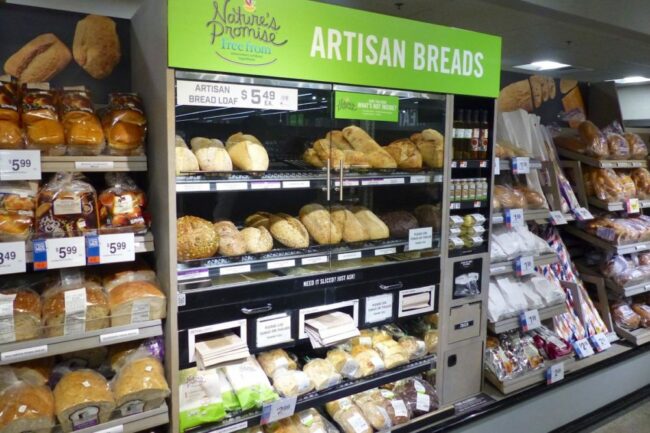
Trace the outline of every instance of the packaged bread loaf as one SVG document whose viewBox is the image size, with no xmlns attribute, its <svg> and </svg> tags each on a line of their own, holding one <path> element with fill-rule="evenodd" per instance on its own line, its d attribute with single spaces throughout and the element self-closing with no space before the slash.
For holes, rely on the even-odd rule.
<svg viewBox="0 0 650 433">
<path fill-rule="evenodd" d="M 283 245 L 290 248 L 306 248 L 309 244 L 309 233 L 301 221 L 287 214 L 281 213 L 270 215 L 269 222 L 269 230 L 274 239 Z"/>
<path fill-rule="evenodd" d="M 615 323 L 619 326 L 625 329 L 632 330 L 638 329 L 641 324 L 642 319 L 640 315 L 635 312 L 628 304 L 621 302 L 616 302 L 611 306 L 612 317 Z"/>
<path fill-rule="evenodd" d="M 19 100 L 17 86 L 12 76 L 4 75 L 0 77 L 0 149 L 21 149 L 25 147 L 23 131 L 20 127 Z"/>
<path fill-rule="evenodd" d="M 444 136 L 434 129 L 426 129 L 419 133 L 412 134 L 410 138 L 416 145 L 422 157 L 423 162 L 427 167 L 434 168 L 442 168 L 444 164 Z"/>
<path fill-rule="evenodd" d="M 156 283 L 145 281 L 135 281 L 121 284 L 112 289 L 108 294 L 108 298 L 111 314 L 111 326 L 119 326 L 152 320 L 162 319 L 166 317 L 166 297 Z"/>
<path fill-rule="evenodd" d="M 409 169 L 417 169 L 422 167 L 422 155 L 414 143 L 409 138 L 392 141 L 389 145 L 384 148 L 396 162 L 398 168 Z"/>
<path fill-rule="evenodd" d="M 636 186 L 633 180 L 629 174 L 622 172 L 618 174 L 621 184 L 623 188 L 623 198 L 626 200 L 632 198 L 637 198 L 637 193 Z"/>
<path fill-rule="evenodd" d="M 214 223 L 214 227 L 219 239 L 219 248 L 218 250 L 219 254 L 226 256 L 236 256 L 246 254 L 246 242 L 244 236 L 231 221 L 219 221 Z"/>
<path fill-rule="evenodd" d="M 582 140 L 586 144 L 585 153 L 597 157 L 602 158 L 607 157 L 609 152 L 607 138 L 596 125 L 589 121 L 582 121 L 578 127 L 578 131 Z"/>
<path fill-rule="evenodd" d="M 393 368 L 408 363 L 409 359 L 408 355 L 401 345 L 391 339 L 381 341 L 376 344 L 373 344 L 373 347 L 381 356 L 386 368 Z"/>
<path fill-rule="evenodd" d="M 338 373 L 333 365 L 326 359 L 314 358 L 309 361 L 304 365 L 303 370 L 314 384 L 316 390 L 319 391 L 333 386 L 341 382 L 342 376 Z"/>
<path fill-rule="evenodd" d="M 526 203 L 526 207 L 532 209 L 538 209 L 543 207 L 546 205 L 546 201 L 544 197 L 539 193 L 525 186 L 521 185 L 513 186 L 513 190 L 523 195 Z"/>
<path fill-rule="evenodd" d="M 344 433 L 373 433 L 373 429 L 360 410 L 348 396 L 341 399 L 326 403 L 325 407 L 328 413 L 342 429 Z"/>
<path fill-rule="evenodd" d="M 283 349 L 274 349 L 269 351 L 260 353 L 257 357 L 258 362 L 268 377 L 272 377 L 276 371 L 283 370 L 296 370 L 297 366 L 296 361 Z"/>
<path fill-rule="evenodd" d="M 601 168 L 599 169 L 591 169 L 587 171 L 585 177 L 589 176 L 589 181 L 591 188 L 598 199 L 608 202 L 622 201 L 624 198 L 624 187 L 618 175 L 613 169 L 605 168 Z"/>
<path fill-rule="evenodd" d="M 637 314 L 638 314 L 641 319 L 640 321 L 640 325 L 645 328 L 650 328 L 650 306 L 642 303 L 633 303 L 631 309 Z"/>
<path fill-rule="evenodd" d="M 269 159 L 267 151 L 259 140 L 254 136 L 238 132 L 227 139 L 226 148 L 235 167 L 241 170 L 248 171 L 267 171 L 269 164 Z"/>
<path fill-rule="evenodd" d="M 330 213 L 332 222 L 341 234 L 343 242 L 355 242 L 364 241 L 369 239 L 369 235 L 366 229 L 351 211 L 340 205 L 332 205 Z"/>
<path fill-rule="evenodd" d="M 201 259 L 211 257 L 215 255 L 219 247 L 219 239 L 212 223 L 199 217 L 191 216 L 184 216 L 177 219 L 177 249 L 178 259 L 182 261 Z"/>
<path fill-rule="evenodd" d="M 335 428 L 314 408 L 309 408 L 293 415 L 292 420 L 297 427 L 299 433 L 336 433 Z"/>
<path fill-rule="evenodd" d="M 47 82 L 66 67 L 72 58 L 70 51 L 65 44 L 52 33 L 45 33 L 37 36 L 28 42 L 8 58 L 4 64 L 4 68 L 5 72 L 17 78 L 22 83 Z"/>
<path fill-rule="evenodd" d="M 376 388 L 375 390 L 370 390 L 354 395 L 352 399 L 356 406 L 360 408 L 365 418 L 375 430 L 382 431 L 390 429 L 393 425 L 392 420 L 388 412 L 390 408 L 390 404 Z"/>
<path fill-rule="evenodd" d="M 386 368 L 384 363 L 380 355 L 376 351 L 371 348 L 366 346 L 357 345 L 352 347 L 351 351 L 352 355 L 360 365 L 361 376 L 363 377 L 382 371 Z"/>
<path fill-rule="evenodd" d="M 648 155 L 648 149 L 646 144 L 639 135 L 632 133 L 624 133 L 623 135 L 627 142 L 628 143 L 630 156 L 633 159 L 645 159 Z"/>
<path fill-rule="evenodd" d="M 59 111 L 63 126 L 68 153 L 71 155 L 97 155 L 101 154 L 105 147 L 105 138 L 101 123 L 95 112 L 90 96 L 89 92 L 85 90 L 69 89 L 65 89 L 59 101 Z"/>
<path fill-rule="evenodd" d="M 232 171 L 233 167 L 232 161 L 222 142 L 217 139 L 211 139 L 203 137 L 195 137 L 191 139 L 191 148 L 197 159 L 201 171 L 216 172 L 228 172 Z"/>
<path fill-rule="evenodd" d="M 331 216 L 328 210 L 321 205 L 317 204 L 310 204 L 303 206 L 300 210 L 300 219 L 313 239 L 319 244 L 335 244 L 341 241 L 342 235 L 337 225 L 333 223 Z"/>
<path fill-rule="evenodd" d="M 359 221 L 364 227 L 368 233 L 370 240 L 384 239 L 390 236 L 389 230 L 385 223 L 370 210 L 362 206 L 356 206 L 351 208 L 351 210 Z"/>
<path fill-rule="evenodd" d="M 171 393 L 166 381 L 163 367 L 159 360 L 149 356 L 137 354 L 130 359 L 125 364 L 117 373 L 112 382 L 112 389 L 116 405 L 123 417 L 157 408 L 161 405 L 166 397 Z"/>
<path fill-rule="evenodd" d="M 419 228 L 418 220 L 410 212 L 404 211 L 392 211 L 382 214 L 380 217 L 383 222 L 388 226 L 389 230 L 390 236 L 396 238 L 407 238 L 411 229 Z"/>
<path fill-rule="evenodd" d="M 636 188 L 637 194 L 638 199 L 645 199 L 650 198 L 650 171 L 644 168 L 638 168 L 630 171 L 630 176 L 634 182 Z"/>
<path fill-rule="evenodd" d="M 247 227 L 242 229 L 241 233 L 244 239 L 246 247 L 246 252 L 251 253 L 261 253 L 270 251 L 273 247 L 273 239 L 270 233 L 266 227 L 262 226 L 258 227 Z"/>
<path fill-rule="evenodd" d="M 28 288 L 14 288 L 0 291 L 0 343 L 6 343 L 27 340 L 37 338 L 41 335 L 41 300 L 39 295 L 34 291 Z"/>
<path fill-rule="evenodd" d="M 126 156 L 143 155 L 147 128 L 147 120 L 145 116 L 142 102 L 139 96 L 134 93 L 110 93 L 108 107 L 101 116 L 101 120 L 107 142 L 107 152 L 111 155 L 119 155 Z"/>
<path fill-rule="evenodd" d="M 184 140 L 178 135 L 175 136 L 175 172 L 177 176 L 187 172 L 195 172 L 199 171 L 199 164 L 196 156 L 187 146 Z"/>
<path fill-rule="evenodd" d="M 334 367 L 336 371 L 344 377 L 350 379 L 355 379 L 361 377 L 361 369 L 358 361 L 349 353 L 339 348 L 328 350 L 326 358 Z"/>
<path fill-rule="evenodd" d="M 110 308 L 105 294 L 100 286 L 86 279 L 82 284 L 70 288 L 64 287 L 54 287 L 43 293 L 43 301 L 42 318 L 44 335 L 50 337 L 82 333 L 105 328 L 109 326 Z"/>
<path fill-rule="evenodd" d="M 217 369 L 198 370 L 197 368 L 183 369 L 179 373 L 179 429 L 182 432 L 189 428 L 212 422 L 217 422 L 224 418 L 226 414 L 220 390 L 221 390 L 220 374 Z"/>
<path fill-rule="evenodd" d="M 293 417 L 288 417 L 266 424 L 264 427 L 264 433 L 300 433 L 298 426 L 296 422 Z M 253 430 L 249 432 L 246 430 L 241 433 L 257 433 L 254 428 L 249 430 Z"/>
<path fill-rule="evenodd" d="M 0 241 L 18 241 L 27 240 L 32 234 L 34 227 L 34 216 L 36 192 L 37 183 L 33 182 L 11 181 L 13 182 L 0 182 Z"/>
<path fill-rule="evenodd" d="M 427 354 L 425 342 L 422 340 L 412 336 L 402 336 L 398 341 L 398 343 L 402 348 L 410 360 L 417 359 Z"/>
<path fill-rule="evenodd" d="M 515 208 L 526 208 L 527 204 L 525 195 L 520 191 L 516 190 L 511 187 L 502 185 L 494 185 L 494 198 L 500 203 L 500 207 L 508 209 Z"/>
<path fill-rule="evenodd" d="M 115 408 L 115 401 L 107 381 L 102 375 L 92 370 L 83 369 L 66 373 L 54 388 L 55 411 L 63 432 L 69 432 L 107 422 Z"/>
<path fill-rule="evenodd" d="M 7 433 L 15 433 L 26 432 L 49 433 L 54 425 L 55 406 L 54 398 L 50 389 L 42 383 L 36 382 L 24 376 L 18 377 L 16 370 L 10 367 L 0 367 L 0 432 Z"/>
<path fill-rule="evenodd" d="M 387 411 L 391 419 L 392 425 L 395 426 L 406 423 L 411 420 L 412 414 L 405 402 L 400 396 L 391 390 L 387 389 L 379 389 L 378 391 L 383 398 L 388 403 L 387 407 Z"/>
<path fill-rule="evenodd" d="M 49 182 L 42 187 L 37 196 L 36 211 L 36 231 L 37 235 L 49 237 L 78 236 L 95 233 L 99 225 L 97 195 L 95 190 L 80 174 L 66 173 L 56 173 Z"/>
<path fill-rule="evenodd" d="M 32 88 L 28 86 L 23 90 L 22 105 L 22 123 L 26 133 L 26 148 L 36 150 L 40 150 L 44 155 L 55 156 L 64 155 L 66 151 L 64 130 L 57 113 L 55 105 L 55 98 L 53 92 L 44 88 Z"/>
<path fill-rule="evenodd" d="M 106 292 L 110 293 L 112 289 L 124 283 L 138 281 L 143 281 L 152 282 L 156 281 L 156 274 L 144 260 L 136 260 L 136 262 L 132 262 L 119 265 L 109 268 L 102 278 L 102 284 Z"/>
<path fill-rule="evenodd" d="M 630 159 L 630 148 L 628 143 L 622 135 L 612 132 L 608 132 L 606 136 L 608 147 L 608 157 L 611 159 Z"/>
<path fill-rule="evenodd" d="M 414 416 L 420 416 L 438 409 L 438 398 L 435 389 L 427 382 L 418 378 L 410 378 L 399 381 L 394 388 L 394 392 L 402 397 L 408 407 Z"/>
<path fill-rule="evenodd" d="M 303 395 L 313 390 L 315 386 L 308 375 L 304 372 L 299 370 L 295 370 L 279 369 L 281 370 L 276 370 L 272 378 L 273 380 L 273 386 L 281 396 L 287 397 Z"/>
<path fill-rule="evenodd" d="M 99 200 L 100 208 L 99 212 L 100 224 L 100 231 L 103 233 L 122 233 L 127 232 L 142 233 L 146 231 L 148 226 L 144 216 L 146 204 L 146 197 L 144 193 L 127 174 L 120 172 L 106 173 L 105 178 L 108 188 L 103 191 L 99 194 Z"/>
<path fill-rule="evenodd" d="M 110 18 L 105 16 L 89 15 L 78 21 L 75 30 L 73 44 L 73 55 L 76 62 L 95 79 L 100 80 L 108 77 L 119 62 L 121 57 L 121 50 L 119 38 L 116 29 L 116 23 Z"/>
</svg>

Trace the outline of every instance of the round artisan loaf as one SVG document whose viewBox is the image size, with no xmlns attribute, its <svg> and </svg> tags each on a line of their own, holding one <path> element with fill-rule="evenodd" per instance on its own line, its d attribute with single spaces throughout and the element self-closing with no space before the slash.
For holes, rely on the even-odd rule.
<svg viewBox="0 0 650 433">
<path fill-rule="evenodd" d="M 271 216 L 270 221 L 270 231 L 273 237 L 282 244 L 290 248 L 305 248 L 309 246 L 309 233 L 303 224 L 297 219 L 287 214 L 279 213 Z"/>
<path fill-rule="evenodd" d="M 418 228 L 418 221 L 414 215 L 406 211 L 392 211 L 381 215 L 380 218 L 388 227 L 392 237 L 403 238 L 409 237 L 409 230 Z"/>
<path fill-rule="evenodd" d="M 273 247 L 273 239 L 268 229 L 264 226 L 257 227 L 247 227 L 242 230 L 241 233 L 244 239 L 246 247 L 246 251 L 249 253 L 261 253 L 270 251 Z"/>
<path fill-rule="evenodd" d="M 121 284 L 113 289 L 109 294 L 109 303 L 111 311 L 111 326 L 118 326 L 131 324 L 134 320 L 141 321 L 161 319 L 166 316 L 166 298 L 163 292 L 154 283 L 145 281 L 135 281 Z"/>
<path fill-rule="evenodd" d="M 159 407 L 170 393 L 168 385 L 165 379 L 163 367 L 159 361 L 152 357 L 145 357 L 129 361 L 120 369 L 115 378 L 112 387 L 117 406 L 123 411 L 123 414 L 149 410 Z"/>
<path fill-rule="evenodd" d="M 15 296 L 13 300 L 13 309 L 14 335 L 7 335 L 0 333 L 0 342 L 19 341 L 38 338 L 41 332 L 41 310 L 42 308 L 40 296 L 32 290 L 25 288 L 16 288 L 0 292 L 0 295 L 11 296 Z"/>
<path fill-rule="evenodd" d="M 0 433 L 18 433 L 27 432 L 48 433 L 54 425 L 54 400 L 51 389 L 41 384 L 33 384 L 27 381 L 20 381 L 0 391 Z"/>
<path fill-rule="evenodd" d="M 69 432 L 84 425 L 92 425 L 107 422 L 115 408 L 115 401 L 107 381 L 102 375 L 92 370 L 83 369 L 66 373 L 57 384 L 54 390 L 55 412 L 64 432 Z"/>
<path fill-rule="evenodd" d="M 85 291 L 86 300 L 85 321 L 85 332 L 105 328 L 109 326 L 109 314 L 110 310 L 107 298 L 102 288 L 86 280 L 86 287 L 82 287 Z M 50 290 L 44 297 L 42 316 L 45 336 L 51 337 L 64 335 L 65 331 L 66 311 L 66 304 L 65 299 L 67 290 Z"/>
<path fill-rule="evenodd" d="M 231 159 L 222 142 L 217 139 L 210 139 L 203 137 L 195 137 L 191 139 L 191 148 L 197 159 L 201 170 L 203 171 L 216 172 L 228 172 L 232 171 L 233 167 Z"/>
<path fill-rule="evenodd" d="M 267 151 L 258 139 L 253 136 L 239 132 L 229 137 L 226 144 L 226 148 L 234 166 L 245 171 L 265 171 L 268 169 L 269 159 Z"/>
<path fill-rule="evenodd" d="M 337 225 L 333 223 L 331 216 L 328 210 L 319 204 L 309 204 L 302 207 L 299 212 L 300 219 L 313 239 L 319 244 L 335 244 L 341 242 L 342 234 Z"/>
<path fill-rule="evenodd" d="M 407 169 L 422 168 L 423 159 L 421 154 L 414 143 L 409 138 L 404 138 L 392 142 L 384 148 L 396 162 L 399 168 Z"/>
<path fill-rule="evenodd" d="M 182 261 L 208 258 L 215 255 L 219 246 L 219 238 L 211 222 L 195 216 L 183 216 L 177 220 L 177 248 L 178 260 Z"/>
<path fill-rule="evenodd" d="M 226 256 L 234 256 L 246 254 L 246 242 L 243 235 L 231 221 L 219 221 L 214 223 L 214 227 L 219 237 L 219 248 L 218 250 L 219 254 Z"/>
</svg>

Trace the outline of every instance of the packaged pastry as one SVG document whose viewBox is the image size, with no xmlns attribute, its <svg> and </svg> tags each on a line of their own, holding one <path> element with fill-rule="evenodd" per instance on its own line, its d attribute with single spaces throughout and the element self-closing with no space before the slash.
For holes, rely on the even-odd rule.
<svg viewBox="0 0 650 433">
<path fill-rule="evenodd" d="M 279 369 L 281 370 L 276 370 L 273 376 L 273 387 L 277 390 L 280 395 L 285 397 L 302 395 L 311 391 L 314 389 L 315 385 L 308 375 L 304 372 L 299 370 L 295 370 Z"/>
<path fill-rule="evenodd" d="M 220 378 L 225 376 L 221 370 L 215 369 L 199 370 L 195 368 L 181 370 L 179 373 L 179 428 L 181 432 L 193 427 L 212 422 L 217 422 L 224 418 L 226 414 L 221 392 L 223 388 Z"/>
<path fill-rule="evenodd" d="M 0 291 L 0 336 L 0 343 L 7 343 L 16 341 L 20 341 L 38 338 L 41 333 L 41 298 L 36 292 L 28 288 L 14 288 Z"/>
<path fill-rule="evenodd" d="M 46 290 L 43 294 L 43 303 L 42 318 L 45 336 L 50 337 L 82 333 L 108 327 L 110 323 L 110 309 L 107 298 L 100 285 L 90 280 L 85 281 L 69 286 L 56 286 Z"/>
<path fill-rule="evenodd" d="M 413 360 L 421 357 L 427 354 L 426 345 L 424 341 L 415 337 L 411 336 L 404 336 L 398 339 L 398 343 L 407 355 L 409 360 Z"/>
<path fill-rule="evenodd" d="M 31 431 L 39 433 L 48 433 L 54 427 L 55 405 L 52 391 L 43 383 L 21 375 L 17 370 L 10 367 L 0 367 L 0 432 L 7 433 L 15 433 Z"/>
<path fill-rule="evenodd" d="M 105 233 L 119 233 L 128 232 L 141 233 L 147 231 L 147 223 L 144 217 L 144 212 L 146 204 L 146 197 L 144 193 L 127 174 L 120 172 L 107 173 L 105 177 L 108 188 L 103 191 L 99 194 L 99 200 L 100 208 L 99 212 L 100 224 L 100 232 Z"/>
<path fill-rule="evenodd" d="M 275 349 L 261 353 L 256 357 L 260 365 L 268 377 L 273 377 L 276 371 L 283 370 L 296 370 L 297 366 L 296 361 L 283 349 Z"/>
<path fill-rule="evenodd" d="M 438 409 L 438 397 L 434 388 L 427 382 L 418 378 L 410 378 L 399 381 L 394 388 L 394 392 L 402 397 L 414 416 L 420 416 Z"/>
<path fill-rule="evenodd" d="M 336 371 L 344 377 L 350 379 L 355 379 L 361 377 L 361 369 L 358 361 L 349 353 L 339 348 L 328 350 L 326 358 L 334 367 Z"/>
<path fill-rule="evenodd" d="M 109 96 L 109 102 L 107 108 L 101 117 L 102 125 L 107 143 L 107 152 L 111 155 L 120 155 L 124 156 L 143 155 L 147 128 L 147 122 L 140 97 L 134 93 L 111 93 Z"/>
<path fill-rule="evenodd" d="M 617 133 L 612 132 L 608 132 L 606 135 L 608 147 L 609 158 L 614 159 L 630 159 L 630 147 L 628 143 L 625 138 L 621 135 Z"/>
<path fill-rule="evenodd" d="M 95 113 L 89 93 L 84 90 L 64 90 L 59 102 L 59 111 L 63 126 L 68 153 L 71 155 L 97 155 L 101 154 L 105 147 L 105 139 L 103 129 L 98 117 Z"/>
<path fill-rule="evenodd" d="M 55 156 L 65 155 L 66 150 L 64 129 L 58 117 L 54 101 L 56 100 L 52 91 L 39 88 L 32 88 L 28 85 L 22 97 L 22 120 L 23 126 L 26 132 L 26 149 L 40 150 L 44 155 Z"/>
<path fill-rule="evenodd" d="M 640 303 L 634 303 L 631 307 L 634 312 L 638 314 L 641 319 L 640 321 L 640 325 L 645 328 L 650 328 L 650 306 Z"/>
<path fill-rule="evenodd" d="M 648 155 L 648 149 L 646 144 L 639 135 L 632 133 L 624 133 L 623 135 L 627 142 L 629 146 L 629 151 L 631 159 L 645 159 Z"/>
<path fill-rule="evenodd" d="M 328 413 L 343 430 L 344 433 L 373 433 L 373 429 L 360 410 L 348 396 L 341 399 L 326 403 L 325 407 Z"/>
<path fill-rule="evenodd" d="M 389 409 L 392 409 L 389 401 L 384 398 L 379 390 L 375 389 L 356 394 L 352 398 L 353 402 L 360 408 L 365 418 L 375 430 L 381 431 L 390 429 L 393 426 L 392 419 L 389 414 Z"/>
<path fill-rule="evenodd" d="M 116 374 L 112 381 L 111 386 L 117 407 L 122 416 L 130 415 L 157 408 L 163 403 L 165 398 L 171 393 L 166 380 L 163 367 L 158 359 L 142 354 L 136 354 L 129 359 Z"/>
<path fill-rule="evenodd" d="M 579 124 L 578 129 L 581 138 L 584 142 L 586 146 L 585 149 L 585 153 L 600 158 L 608 157 L 608 145 L 606 136 L 600 130 L 596 125 L 589 121 L 584 121 Z"/>
<path fill-rule="evenodd" d="M 358 345 L 352 347 L 352 355 L 360 365 L 361 375 L 363 377 L 382 371 L 386 368 L 384 363 L 380 355 L 370 347 Z"/>
<path fill-rule="evenodd" d="M 120 326 L 145 321 L 162 319 L 166 317 L 166 297 L 156 283 L 145 281 L 134 281 L 124 283 L 113 288 L 108 294 L 108 298 L 111 314 L 111 326 Z"/>
<path fill-rule="evenodd" d="M 615 323 L 622 328 L 632 330 L 638 329 L 641 324 L 642 320 L 641 316 L 634 311 L 628 304 L 622 302 L 618 302 L 611 306 L 612 317 Z"/>
<path fill-rule="evenodd" d="M 342 378 L 333 365 L 326 359 L 315 358 L 312 359 L 304 365 L 303 370 L 314 384 L 316 390 L 319 391 L 333 386 L 339 383 Z"/>
<path fill-rule="evenodd" d="M 195 216 L 184 216 L 177 219 L 177 248 L 178 260 L 183 261 L 208 258 L 215 255 L 219 247 L 219 241 L 218 236 L 211 222 Z"/>
<path fill-rule="evenodd" d="M 513 353 L 502 347 L 497 337 L 492 336 L 488 336 L 486 343 L 485 360 L 486 366 L 499 380 L 503 380 L 511 378 L 522 371 Z"/>
<path fill-rule="evenodd" d="M 573 350 L 569 342 L 565 340 L 554 332 L 544 326 L 540 326 L 532 331 L 533 342 L 540 352 L 544 357 L 551 360 L 563 357 L 571 354 Z M 532 369 L 538 366 L 531 364 Z M 526 337 L 527 340 L 530 337 Z"/>
<path fill-rule="evenodd" d="M 637 197 L 640 199 L 645 199 L 650 198 L 650 172 L 645 168 L 636 168 L 630 172 L 630 176 L 632 179 L 635 185 L 637 193 Z"/>
<path fill-rule="evenodd" d="M 0 77 L 0 149 L 22 149 L 25 145 L 23 132 L 20 127 L 20 121 L 17 86 L 15 80 L 9 76 L 5 75 Z"/>
<path fill-rule="evenodd" d="M 34 217 L 36 190 L 37 184 L 32 182 L 12 181 L 14 182 L 0 182 L 0 241 L 18 241 L 27 240 L 32 234 L 34 227 Z"/>
<path fill-rule="evenodd" d="M 98 217 L 97 196 L 94 188 L 78 174 L 68 173 L 56 173 L 49 182 L 42 187 L 37 196 L 36 219 L 36 235 L 49 237 L 78 236 L 95 233 L 99 224 Z"/>
</svg>

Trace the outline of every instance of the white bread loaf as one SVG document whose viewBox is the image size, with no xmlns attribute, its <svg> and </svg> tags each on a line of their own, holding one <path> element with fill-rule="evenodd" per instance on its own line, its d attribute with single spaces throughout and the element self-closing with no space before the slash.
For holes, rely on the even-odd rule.
<svg viewBox="0 0 650 433">
<path fill-rule="evenodd" d="M 122 415 L 126 415 L 145 411 L 159 407 L 170 393 L 168 385 L 165 379 L 163 367 L 157 359 L 150 357 L 145 357 L 128 361 L 119 371 L 114 380 L 112 387 L 117 407 L 122 411 Z"/>
<path fill-rule="evenodd" d="M 107 422 L 115 408 L 115 402 L 108 383 L 102 375 L 92 370 L 83 369 L 66 373 L 57 384 L 54 390 L 55 412 L 63 431 L 67 432 L 87 426 Z"/>
<path fill-rule="evenodd" d="M 176 174 L 178 175 L 184 172 L 190 172 L 199 171 L 199 164 L 197 158 L 187 146 L 182 143 L 184 145 L 178 145 L 180 144 L 177 140 L 175 148 L 175 154 Z"/>
<path fill-rule="evenodd" d="M 33 384 L 27 381 L 19 381 L 0 391 L 0 433 L 20 433 L 24 432 L 49 433 L 54 425 L 54 400 L 51 389 L 41 384 Z"/>
<path fill-rule="evenodd" d="M 195 155 L 198 161 L 200 169 L 203 171 L 223 171 L 227 172 L 232 171 L 233 167 L 232 161 L 222 142 L 217 139 L 210 139 L 203 137 L 195 137 L 191 139 L 191 145 L 192 151 Z"/>
<path fill-rule="evenodd" d="M 50 337 L 64 335 L 66 330 L 66 292 L 71 292 L 71 290 L 58 290 L 54 289 L 47 292 L 44 296 L 42 315 L 45 336 Z M 82 287 L 86 297 L 85 322 L 81 330 L 86 332 L 105 328 L 109 326 L 109 314 L 110 310 L 106 296 L 101 287 L 89 281 L 85 282 L 86 288 Z"/>
<path fill-rule="evenodd" d="M 130 263 L 125 266 L 106 275 L 102 278 L 102 284 L 105 290 L 108 294 L 114 288 L 124 283 L 136 281 L 141 281 L 156 282 L 156 274 L 145 262 L 136 262 L 136 264 Z"/>
<path fill-rule="evenodd" d="M 127 325 L 135 322 L 160 319 L 166 317 L 166 298 L 163 292 L 154 283 L 143 281 L 136 281 L 122 284 L 114 288 L 109 294 L 109 302 L 111 313 L 111 325 L 116 326 Z"/>
<path fill-rule="evenodd" d="M 0 303 L 9 302 L 13 304 L 12 312 L 13 316 L 13 330 L 10 325 L 7 329 L 0 325 L 0 343 L 4 343 L 39 338 L 41 331 L 41 300 L 39 295 L 31 289 L 7 289 L 0 294 Z"/>
<path fill-rule="evenodd" d="M 259 140 L 253 136 L 239 132 L 229 137 L 226 143 L 226 149 L 231 159 L 234 166 L 241 170 L 248 171 L 267 171 L 269 163 L 269 158 L 265 148 Z"/>
</svg>

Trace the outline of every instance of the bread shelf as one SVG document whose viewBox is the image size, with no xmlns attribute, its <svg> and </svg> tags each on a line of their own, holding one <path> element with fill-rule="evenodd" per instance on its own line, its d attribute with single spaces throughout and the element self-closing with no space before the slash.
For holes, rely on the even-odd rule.
<svg viewBox="0 0 650 433">
<path fill-rule="evenodd" d="M 169 423 L 169 408 L 165 402 L 160 407 L 137 414 L 130 415 L 113 419 L 107 422 L 75 431 L 75 433 L 136 433 L 142 431 L 149 430 Z M 55 433 L 62 433 L 61 429 L 58 427 L 52 430 Z"/>
<path fill-rule="evenodd" d="M 513 273 L 515 272 L 515 264 L 518 259 L 494 263 L 490 263 L 490 276 L 499 275 Z M 535 266 L 542 266 L 551 264 L 556 263 L 559 259 L 556 253 L 550 253 L 534 257 L 534 262 Z"/>
<path fill-rule="evenodd" d="M 51 173 L 63 171 L 68 172 L 112 172 L 139 171 L 147 171 L 147 156 L 120 156 L 100 155 L 98 156 L 43 156 L 41 159 L 41 171 L 44 173 Z"/>
<path fill-rule="evenodd" d="M 391 427 L 390 430 L 384 430 L 379 433 L 405 433 L 410 432 L 423 431 L 422 429 L 429 427 L 441 421 L 454 415 L 455 413 L 455 408 L 454 405 L 440 408 L 436 411 L 417 417 L 413 418 L 406 423 Z"/>
<path fill-rule="evenodd" d="M 320 391 L 312 392 L 298 397 L 295 407 L 295 413 L 309 408 L 321 406 L 328 402 L 374 388 L 425 372 L 436 367 L 436 359 L 434 355 L 429 355 L 421 359 L 402 366 L 387 370 L 361 379 L 345 381 L 333 387 Z M 218 423 L 209 424 L 192 429 L 186 430 L 186 433 L 227 433 L 242 429 L 259 425 L 261 418 L 261 411 L 246 414 L 225 419 Z"/>
<path fill-rule="evenodd" d="M 650 283 L 646 281 L 621 285 L 618 284 L 614 281 L 606 277 L 601 273 L 596 265 L 592 265 L 581 261 L 576 261 L 575 263 L 578 270 L 581 274 L 588 274 L 602 279 L 606 287 L 616 294 L 622 297 L 629 297 L 638 295 L 650 291 Z"/>
<path fill-rule="evenodd" d="M 626 209 L 626 206 L 625 202 L 606 202 L 593 197 L 589 197 L 588 202 L 590 205 L 600 209 L 611 211 L 622 211 Z M 650 208 L 650 200 L 639 200 L 639 208 Z"/>
<path fill-rule="evenodd" d="M 11 343 L 0 344 L 0 365 L 7 365 L 15 362 L 41 358 L 81 350 L 94 348 L 100 346 L 105 346 L 117 343 L 139 340 L 162 335 L 162 327 L 161 320 L 152 320 L 123 326 L 106 328 L 80 334 L 38 339 Z"/>
<path fill-rule="evenodd" d="M 557 147 L 558 154 L 567 159 L 579 161 L 590 166 L 600 168 L 634 168 L 647 167 L 647 160 L 619 160 L 599 159 L 575 152 L 559 147 Z"/>
<path fill-rule="evenodd" d="M 542 220 L 547 220 L 550 218 L 550 214 L 549 210 L 545 209 L 524 209 L 524 217 L 525 221 Z M 503 224 L 505 221 L 505 212 L 501 211 L 492 214 L 492 224 Z"/>
<path fill-rule="evenodd" d="M 564 363 L 565 374 L 575 365 L 574 355 L 572 354 L 564 357 L 553 360 L 546 360 L 543 368 L 525 373 L 513 378 L 500 381 L 491 370 L 485 368 L 485 378 L 503 394 L 511 394 L 532 386 L 546 382 L 545 374 L 548 369 L 555 364 Z"/>
<path fill-rule="evenodd" d="M 491 332 L 498 334 L 515 329 L 520 328 L 520 319 L 518 314 L 517 316 L 494 322 L 488 321 L 488 328 Z M 567 310 L 566 304 L 563 301 L 562 303 L 539 309 L 538 309 L 540 320 L 545 320 L 553 318 L 555 316 L 566 312 Z"/>
<path fill-rule="evenodd" d="M 502 171 L 510 171 L 512 168 L 512 160 L 510 159 L 500 159 L 499 162 L 499 170 Z M 539 160 L 531 158 L 529 158 L 529 167 L 531 170 L 536 169 L 541 169 L 542 167 L 542 162 Z"/>
<path fill-rule="evenodd" d="M 630 330 L 626 329 L 614 324 L 614 328 L 617 334 L 621 337 L 635 346 L 639 346 L 650 342 L 650 328 L 641 328 L 634 330 Z"/>
<path fill-rule="evenodd" d="M 579 228 L 572 226 L 568 226 L 564 229 L 569 233 L 587 242 L 591 245 L 608 252 L 613 252 L 620 255 L 623 254 L 629 254 L 643 251 L 650 250 L 650 241 L 618 245 L 612 243 L 599 238 Z"/>
</svg>

